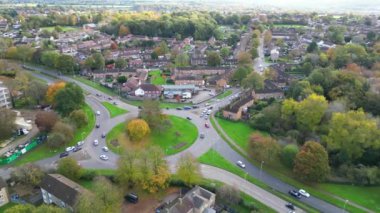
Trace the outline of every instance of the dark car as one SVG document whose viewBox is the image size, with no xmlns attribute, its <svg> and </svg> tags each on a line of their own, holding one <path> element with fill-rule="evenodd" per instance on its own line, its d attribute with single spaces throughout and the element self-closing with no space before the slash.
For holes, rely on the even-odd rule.
<svg viewBox="0 0 380 213">
<path fill-rule="evenodd" d="M 285 206 L 290 209 L 293 210 L 295 210 L 295 208 L 293 204 L 291 203 L 287 203 Z"/>
<path fill-rule="evenodd" d="M 182 110 L 183 109 L 179 107 L 175 108 L 178 110 Z"/>
<path fill-rule="evenodd" d="M 76 146 L 73 150 L 73 152 L 76 152 L 82 150 L 82 147 L 78 146 Z"/>
<path fill-rule="evenodd" d="M 106 136 L 105 132 L 104 134 L 103 132 L 101 135 L 102 138 L 105 138 Z"/>
<path fill-rule="evenodd" d="M 193 120 L 189 117 L 185 117 L 189 120 Z"/>
<path fill-rule="evenodd" d="M 69 154 L 69 152 L 64 152 L 60 154 L 60 158 L 63 158 L 68 156 Z"/>
<path fill-rule="evenodd" d="M 298 191 L 294 190 L 290 190 L 288 193 L 292 196 L 299 199 L 301 198 L 301 195 Z"/>
<path fill-rule="evenodd" d="M 194 109 L 196 109 L 200 107 L 195 105 L 191 107 Z"/>
<path fill-rule="evenodd" d="M 138 106 L 138 109 L 142 109 L 142 106 Z"/>
<path fill-rule="evenodd" d="M 132 193 L 127 193 L 129 194 L 125 195 L 125 197 L 124 197 L 126 201 L 131 202 L 129 203 L 134 203 L 134 204 L 138 203 L 138 196 L 136 194 Z"/>
<path fill-rule="evenodd" d="M 96 128 L 99 128 L 100 126 L 100 124 L 96 124 Z"/>
<path fill-rule="evenodd" d="M 193 108 L 189 106 L 184 106 L 183 109 L 186 110 L 191 110 Z"/>
</svg>

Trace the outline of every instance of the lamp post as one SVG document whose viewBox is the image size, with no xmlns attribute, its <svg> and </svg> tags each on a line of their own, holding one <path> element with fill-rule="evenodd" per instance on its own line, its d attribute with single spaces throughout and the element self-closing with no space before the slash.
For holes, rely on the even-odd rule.
<svg viewBox="0 0 380 213">
<path fill-rule="evenodd" d="M 260 170 L 260 174 L 259 175 L 261 180 L 262 169 L 264 162 L 265 161 L 261 161 Z"/>
<path fill-rule="evenodd" d="M 349 201 L 350 200 L 345 200 L 345 202 L 343 208 L 343 212 L 345 212 L 346 205 Z"/>
</svg>

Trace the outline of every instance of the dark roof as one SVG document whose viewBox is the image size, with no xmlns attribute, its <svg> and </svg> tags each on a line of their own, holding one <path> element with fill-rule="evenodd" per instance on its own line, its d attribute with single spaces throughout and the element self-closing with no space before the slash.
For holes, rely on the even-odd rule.
<svg viewBox="0 0 380 213">
<path fill-rule="evenodd" d="M 161 91 L 160 88 L 155 85 L 151 84 L 141 84 L 139 88 L 140 88 L 145 91 Z"/>
<path fill-rule="evenodd" d="M 177 80 L 203 80 L 202 76 L 196 75 L 197 76 L 191 75 L 193 76 L 178 76 L 174 79 Z"/>
<path fill-rule="evenodd" d="M 59 174 L 49 174 L 45 176 L 41 182 L 40 187 L 49 193 L 53 195 L 71 207 L 75 205 L 78 196 L 86 190 L 78 184 L 63 176 Z"/>
<path fill-rule="evenodd" d="M 230 112 L 237 113 L 239 111 L 240 107 L 244 105 L 250 101 L 252 101 L 253 98 L 250 95 L 244 98 L 240 99 L 237 101 L 231 104 L 227 107 L 226 106 L 226 110 Z"/>
<path fill-rule="evenodd" d="M 264 88 L 260 90 L 256 90 L 255 92 L 256 94 L 259 93 L 268 93 L 283 92 L 280 88 L 275 85 L 272 81 L 267 79 L 267 80 L 264 81 Z"/>
</svg>

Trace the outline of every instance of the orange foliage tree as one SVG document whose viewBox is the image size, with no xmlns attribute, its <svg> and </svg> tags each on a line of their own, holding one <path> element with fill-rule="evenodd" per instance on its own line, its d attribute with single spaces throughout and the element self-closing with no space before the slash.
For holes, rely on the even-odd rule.
<svg viewBox="0 0 380 213">
<path fill-rule="evenodd" d="M 129 122 L 128 123 L 126 127 L 127 133 L 129 137 L 132 141 L 140 141 L 151 132 L 149 126 L 145 120 L 141 119 L 135 119 Z"/>
<path fill-rule="evenodd" d="M 59 81 L 54 83 L 50 85 L 49 85 L 46 95 L 46 99 L 49 103 L 53 103 L 54 102 L 54 98 L 58 91 L 62 89 L 66 86 L 66 83 L 62 81 Z"/>
</svg>

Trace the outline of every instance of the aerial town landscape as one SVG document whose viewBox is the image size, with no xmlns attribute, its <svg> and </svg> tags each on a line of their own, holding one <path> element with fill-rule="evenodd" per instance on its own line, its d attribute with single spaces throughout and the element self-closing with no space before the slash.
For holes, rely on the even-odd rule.
<svg viewBox="0 0 380 213">
<path fill-rule="evenodd" d="M 0 0 L 0 213 L 71 213 L 119 213 L 226 213 L 277 212 L 376 213 L 380 210 L 380 0 L 319 0 L 259 0 L 255 1 L 231 0 L 83 0 Z"/>
</svg>

